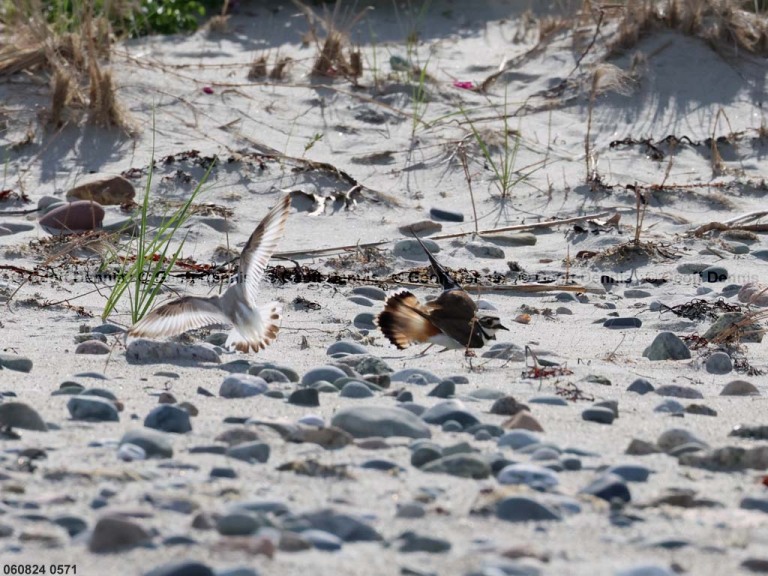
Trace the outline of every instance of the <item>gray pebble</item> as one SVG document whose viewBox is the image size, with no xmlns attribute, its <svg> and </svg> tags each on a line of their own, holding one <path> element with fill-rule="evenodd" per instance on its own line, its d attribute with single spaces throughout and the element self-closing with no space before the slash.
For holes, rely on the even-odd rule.
<svg viewBox="0 0 768 576">
<path fill-rule="evenodd" d="M 526 401 L 530 404 L 541 404 L 555 406 L 568 406 L 568 402 L 563 398 L 559 396 L 551 395 L 543 395 L 541 396 L 534 396 Z"/>
<path fill-rule="evenodd" d="M 562 520 L 561 514 L 548 505 L 541 502 L 532 497 L 520 496 L 516 496 L 503 499 L 496 504 L 496 515 L 499 519 L 510 522 L 547 521 L 557 521 Z"/>
<path fill-rule="evenodd" d="M 741 380 L 735 380 L 726 384 L 723 388 L 720 393 L 721 396 L 761 396 L 759 389 L 753 384 L 747 381 Z"/>
<path fill-rule="evenodd" d="M 610 466 L 605 472 L 609 474 L 614 474 L 628 482 L 646 482 L 653 470 L 641 464 L 621 464 L 619 465 Z"/>
<path fill-rule="evenodd" d="M 483 479 L 491 476 L 491 469 L 489 463 L 482 455 L 474 453 L 459 453 L 439 458 L 424 465 L 420 468 L 425 472 L 439 472 L 464 478 Z"/>
<path fill-rule="evenodd" d="M 14 354 L 0 353 L 0 369 L 5 369 L 22 372 L 29 373 L 33 366 L 32 360 L 23 356 Z"/>
<path fill-rule="evenodd" d="M 174 342 L 161 342 L 139 339 L 129 343 L 126 349 L 126 359 L 129 364 L 135 364 L 165 362 L 175 362 L 179 361 L 199 363 L 201 362 L 220 363 L 220 356 L 215 350 L 207 345 L 185 345 Z"/>
<path fill-rule="evenodd" d="M 513 485 L 523 484 L 540 491 L 547 491 L 553 488 L 559 484 L 559 479 L 557 473 L 548 468 L 532 464 L 527 464 L 519 463 L 509 465 L 500 470 L 496 478 L 499 483 Z"/>
<path fill-rule="evenodd" d="M 652 361 L 667 360 L 675 360 L 690 359 L 691 355 L 689 350 L 683 341 L 671 332 L 661 332 L 656 337 L 650 346 L 645 349 L 642 355 Z"/>
<path fill-rule="evenodd" d="M 216 529 L 221 535 L 228 536 L 246 536 L 254 533 L 263 525 L 259 520 L 256 514 L 243 511 L 235 511 L 219 516 L 216 521 Z"/>
<path fill-rule="evenodd" d="M 302 538 L 311 543 L 316 549 L 324 551 L 337 551 L 341 549 L 343 545 L 343 541 L 338 537 L 330 532 L 314 529 L 310 529 L 301 532 Z"/>
<path fill-rule="evenodd" d="M 455 383 L 451 380 L 443 380 L 434 387 L 427 395 L 431 397 L 444 398 L 448 398 L 452 397 L 455 393 L 456 389 Z"/>
<path fill-rule="evenodd" d="M 703 399 L 703 394 L 698 390 L 689 386 L 671 384 L 669 385 L 663 385 L 656 388 L 655 393 L 661 396 L 670 397 L 690 399 Z"/>
<path fill-rule="evenodd" d="M 131 519 L 114 516 L 107 516 L 99 519 L 95 525 L 88 541 L 88 549 L 93 553 L 114 553 L 137 547 L 149 543 L 151 539 L 150 534 L 141 526 Z"/>
<path fill-rule="evenodd" d="M 407 368 L 394 372 L 391 376 L 391 382 L 410 382 L 410 378 L 415 375 L 423 377 L 426 384 L 436 384 L 443 380 L 431 372 L 422 369 L 414 368 Z"/>
<path fill-rule="evenodd" d="M 431 433 L 428 427 L 419 417 L 405 409 L 393 407 L 369 405 L 367 406 L 356 406 L 339 410 L 332 418 L 331 424 L 351 434 L 356 438 L 402 436 L 413 438 L 431 438 Z"/>
<path fill-rule="evenodd" d="M 220 397 L 229 399 L 253 397 L 262 394 L 267 390 L 268 386 L 267 382 L 263 378 L 246 374 L 234 374 L 225 378 L 220 387 L 219 392 Z"/>
<path fill-rule="evenodd" d="M 603 327 L 613 329 L 641 328 L 642 322 L 639 318 L 629 317 L 619 317 L 615 318 L 611 318 L 607 320 L 603 323 Z"/>
<path fill-rule="evenodd" d="M 679 401 L 671 399 L 666 399 L 659 404 L 654 408 L 654 412 L 663 413 L 675 414 L 679 414 L 684 412 L 684 406 Z"/>
<path fill-rule="evenodd" d="M 609 408 L 593 406 L 582 410 L 582 420 L 595 422 L 603 424 L 611 424 L 615 418 L 614 412 Z"/>
<path fill-rule="evenodd" d="M 375 317 L 373 313 L 364 312 L 356 315 L 353 320 L 353 327 L 363 330 L 375 330 L 377 327 L 375 323 Z"/>
<path fill-rule="evenodd" d="M 422 415 L 423 420 L 431 424 L 441 424 L 448 420 L 454 420 L 458 422 L 465 428 L 479 423 L 480 421 L 475 415 L 471 413 L 461 401 L 456 399 L 444 400 L 427 409 Z"/>
<path fill-rule="evenodd" d="M 631 499 L 631 494 L 623 479 L 617 475 L 606 473 L 596 478 L 580 491 L 605 500 L 609 502 L 618 499 L 624 502 L 629 502 Z"/>
<path fill-rule="evenodd" d="M 465 247 L 468 252 L 477 258 L 500 259 L 505 259 L 505 253 L 503 249 L 497 246 L 480 242 L 468 242 Z"/>
<path fill-rule="evenodd" d="M 131 444 L 141 447 L 145 452 L 147 457 L 169 458 L 173 456 L 173 450 L 166 434 L 145 428 L 132 430 L 125 433 L 121 439 L 119 444 Z"/>
<path fill-rule="evenodd" d="M 258 377 L 263 379 L 267 384 L 274 383 L 289 383 L 292 381 L 281 371 L 276 369 L 270 368 L 264 368 L 258 373 Z"/>
<path fill-rule="evenodd" d="M 402 541 L 398 552 L 405 553 L 419 552 L 432 553 L 440 553 L 449 551 L 452 547 L 450 542 L 444 539 L 419 534 L 409 531 L 402 534 L 397 539 Z"/>
<path fill-rule="evenodd" d="M 435 220 L 441 220 L 455 222 L 464 222 L 465 217 L 462 213 L 433 207 L 431 208 L 429 213 L 431 218 Z"/>
<path fill-rule="evenodd" d="M 185 410 L 174 405 L 168 404 L 161 404 L 150 411 L 144 421 L 144 426 L 166 432 L 183 434 L 192 430 L 189 413 Z"/>
<path fill-rule="evenodd" d="M 351 302 L 361 306 L 368 307 L 373 307 L 374 303 L 373 301 L 363 296 L 355 295 L 350 295 L 347 299 Z"/>
<path fill-rule="evenodd" d="M 497 445 L 500 447 L 509 447 L 515 450 L 519 450 L 528 446 L 540 444 L 541 442 L 541 438 L 538 434 L 526 430 L 518 429 L 505 432 L 498 440 Z"/>
<path fill-rule="evenodd" d="M 335 382 L 333 381 L 348 375 L 344 371 L 337 367 L 333 366 L 321 366 L 308 371 L 302 376 L 301 381 L 302 386 L 309 386 L 314 383 L 320 381 Z"/>
<path fill-rule="evenodd" d="M 356 381 L 350 381 L 344 385 L 339 394 L 340 397 L 357 399 L 361 399 L 373 397 L 375 395 L 366 384 Z"/>
<path fill-rule="evenodd" d="M 703 282 L 712 283 L 725 281 L 728 277 L 728 273 L 727 269 L 721 266 L 709 266 L 699 272 L 699 275 Z"/>
<path fill-rule="evenodd" d="M 630 298 L 634 299 L 647 298 L 653 296 L 650 292 L 640 289 L 626 289 L 623 294 L 625 298 Z"/>
<path fill-rule="evenodd" d="M 640 395 L 644 395 L 655 390 L 654 386 L 647 380 L 643 378 L 637 378 L 628 386 L 627 391 L 636 393 Z"/>
<path fill-rule="evenodd" d="M 0 405 L 0 428 L 15 428 L 43 432 L 48 431 L 48 427 L 38 412 L 26 403 L 18 402 L 2 402 Z"/>
<path fill-rule="evenodd" d="M 75 349 L 75 354 L 81 354 L 100 355 L 109 354 L 110 348 L 108 345 L 100 340 L 94 339 L 81 342 Z"/>
<path fill-rule="evenodd" d="M 358 343 L 350 341 L 343 340 L 332 343 L 327 349 L 325 354 L 332 355 L 337 353 L 358 354 L 367 354 L 368 352 L 366 348 Z"/>
<path fill-rule="evenodd" d="M 80 395 L 70 398 L 67 404 L 67 408 L 73 420 L 104 421 L 119 421 L 119 415 L 114 403 L 106 399 L 95 396 L 85 396 Z"/>
<path fill-rule="evenodd" d="M 247 442 L 236 445 L 229 448 L 226 453 L 227 456 L 250 463 L 263 463 L 268 461 L 270 454 L 270 446 L 265 443 L 257 441 Z"/>
<path fill-rule="evenodd" d="M 360 286 L 355 288 L 351 291 L 353 295 L 354 294 L 363 296 L 372 300 L 385 301 L 387 295 L 385 291 L 380 288 L 376 286 Z"/>
<path fill-rule="evenodd" d="M 427 262 L 428 258 L 424 250 L 416 239 L 409 238 L 398 241 L 393 248 L 393 254 L 397 257 L 409 260 Z M 421 241 L 433 255 L 440 252 L 440 248 L 438 244 L 430 239 L 425 238 Z"/>
<path fill-rule="evenodd" d="M 319 390 L 315 388 L 302 388 L 297 390 L 296 390 L 289 395 L 287 402 L 294 405 L 309 407 L 316 407 L 320 405 L 319 400 Z M 329 384 L 335 392 L 336 388 Z"/>
</svg>

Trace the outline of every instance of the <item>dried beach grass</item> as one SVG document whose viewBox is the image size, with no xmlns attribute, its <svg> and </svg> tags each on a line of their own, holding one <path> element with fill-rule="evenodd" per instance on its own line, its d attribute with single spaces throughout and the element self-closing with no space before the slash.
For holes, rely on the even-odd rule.
<svg viewBox="0 0 768 576">
<path fill-rule="evenodd" d="M 319 76 L 334 77 L 341 76 L 354 81 L 362 75 L 362 58 L 359 49 L 348 49 L 349 57 L 345 53 L 345 46 L 350 43 L 349 32 L 363 17 L 367 12 L 369 8 L 365 8 L 357 14 L 351 15 L 347 12 L 341 16 L 340 12 L 342 1 L 336 0 L 332 13 L 324 6 L 323 16 L 318 15 L 308 6 L 297 0 L 293 1 L 305 15 L 310 25 L 310 36 L 315 39 L 318 49 L 311 71 L 312 76 Z M 325 37 L 321 42 L 317 37 L 317 24 L 325 31 Z"/>
<path fill-rule="evenodd" d="M 768 19 L 759 13 L 747 10 L 738 3 L 731 0 L 639 0 L 626 3 L 622 12 L 615 37 L 609 44 L 609 55 L 629 49 L 637 45 L 641 38 L 656 28 L 666 28 L 679 31 L 684 34 L 701 38 L 708 42 L 717 50 L 731 49 L 736 48 L 755 55 L 768 56 Z"/>
</svg>

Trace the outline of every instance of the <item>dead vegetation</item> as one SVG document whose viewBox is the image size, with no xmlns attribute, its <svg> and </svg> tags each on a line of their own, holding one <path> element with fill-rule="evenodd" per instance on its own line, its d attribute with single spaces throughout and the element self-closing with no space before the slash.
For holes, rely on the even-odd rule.
<svg viewBox="0 0 768 576">
<path fill-rule="evenodd" d="M 117 127 L 127 132 L 133 132 L 131 122 L 117 100 L 111 69 L 107 67 L 112 41 L 112 35 L 109 22 L 104 15 L 94 16 L 93 0 L 86 0 L 82 6 L 82 13 L 76 15 L 80 23 L 77 32 L 59 32 L 54 24 L 46 21 L 44 5 L 39 0 L 29 4 L 25 12 L 17 14 L 17 21 L 4 29 L 7 37 L 0 47 L 0 78 L 22 73 L 30 73 L 48 78 L 51 89 L 51 106 L 43 118 L 43 122 L 56 129 L 69 122 L 76 122 L 83 116 L 87 116 L 88 121 L 100 126 Z"/>
</svg>

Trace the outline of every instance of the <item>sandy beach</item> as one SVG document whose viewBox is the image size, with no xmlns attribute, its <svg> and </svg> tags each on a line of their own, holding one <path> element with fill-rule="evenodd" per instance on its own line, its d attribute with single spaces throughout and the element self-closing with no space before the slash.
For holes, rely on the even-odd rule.
<svg viewBox="0 0 768 576">
<path fill-rule="evenodd" d="M 472 7 L 462 2 L 309 4 L 236 2 L 227 17 L 191 34 L 115 40 L 99 66 L 113 88 L 112 120 L 99 123 L 86 87 L 74 90 L 61 111 L 52 105 L 53 68 L 9 69 L 0 58 L 0 140 L 5 158 L 0 200 L 0 564 L 4 574 L 249 575 L 711 575 L 768 573 L 768 349 L 763 337 L 768 316 L 768 131 L 765 111 L 768 15 L 759 2 L 714 1 L 613 3 L 499 0 Z M 167 255 L 179 253 L 151 308 L 183 296 L 209 297 L 227 290 L 248 237 L 271 208 L 290 194 L 290 215 L 259 290 L 258 304 L 282 304 L 280 335 L 265 350 L 243 354 L 223 347 L 228 328 L 208 327 L 167 339 L 131 339 L 133 285 L 102 318 L 117 278 L 135 263 L 146 195 L 148 239 L 192 198 L 186 218 L 169 230 Z M 418 344 L 399 351 L 374 324 L 389 294 L 406 288 L 423 304 L 441 293 L 413 230 L 487 314 L 495 314 L 507 329 L 472 355 Z"/>
</svg>

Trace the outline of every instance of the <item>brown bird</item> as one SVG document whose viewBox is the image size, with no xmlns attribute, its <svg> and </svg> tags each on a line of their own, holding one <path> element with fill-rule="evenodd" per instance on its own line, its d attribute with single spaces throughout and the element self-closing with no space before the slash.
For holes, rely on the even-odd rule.
<svg viewBox="0 0 768 576">
<path fill-rule="evenodd" d="M 222 296 L 202 297 L 186 296 L 167 303 L 155 309 L 132 327 L 128 332 L 129 337 L 159 338 L 177 335 L 193 329 L 225 324 L 233 325 L 225 345 L 245 353 L 252 349 L 255 353 L 273 342 L 278 334 L 282 308 L 278 301 L 258 306 L 256 300 L 260 282 L 271 256 L 283 234 L 290 207 L 290 196 L 285 196 L 268 213 L 253 232 L 241 254 L 237 282 L 229 287 Z"/>
<path fill-rule="evenodd" d="M 436 260 L 419 238 L 415 237 L 427 254 L 433 270 L 443 288 L 443 292 L 433 301 L 421 304 L 415 296 L 407 290 L 398 291 L 386 298 L 384 310 L 377 316 L 377 324 L 386 338 L 400 350 L 416 343 L 438 344 L 448 349 L 460 349 L 481 348 L 490 340 L 495 339 L 495 335 L 498 330 L 509 330 L 501 324 L 497 316 L 480 313 L 474 301 Z"/>
</svg>

